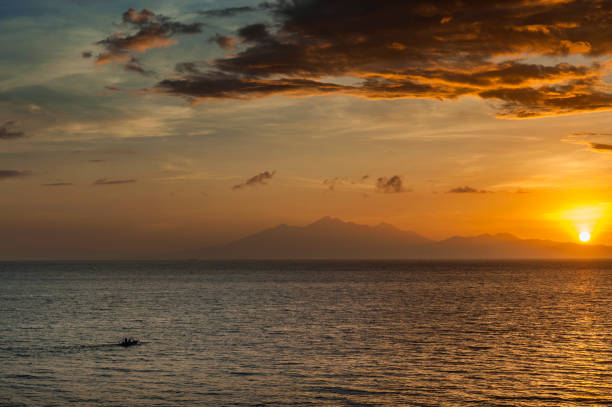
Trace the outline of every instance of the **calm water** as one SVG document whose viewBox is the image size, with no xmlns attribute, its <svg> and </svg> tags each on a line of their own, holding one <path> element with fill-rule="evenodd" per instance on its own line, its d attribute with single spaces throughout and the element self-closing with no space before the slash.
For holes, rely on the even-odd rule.
<svg viewBox="0 0 612 407">
<path fill-rule="evenodd" d="M 0 263 L 0 405 L 65 405 L 71 401 L 83 405 L 243 405 L 392 405 L 581 406 L 612 405 L 612 263 L 592 262 L 431 263 L 371 262 L 307 262 L 159 263 Z M 135 336 L 145 343 L 128 349 L 113 345 L 124 336 Z"/>
</svg>

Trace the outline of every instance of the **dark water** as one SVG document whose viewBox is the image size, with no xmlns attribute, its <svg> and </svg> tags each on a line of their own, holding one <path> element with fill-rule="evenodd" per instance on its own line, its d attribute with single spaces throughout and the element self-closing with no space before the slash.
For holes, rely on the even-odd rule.
<svg viewBox="0 0 612 407">
<path fill-rule="evenodd" d="M 390 405 L 583 406 L 612 405 L 612 262 L 407 263 L 395 262 L 191 263 L 0 263 L 0 405 L 184 405 L 352 405 Z M 113 345 L 126 335 L 142 339 L 143 345 L 127 348 Z"/>
</svg>

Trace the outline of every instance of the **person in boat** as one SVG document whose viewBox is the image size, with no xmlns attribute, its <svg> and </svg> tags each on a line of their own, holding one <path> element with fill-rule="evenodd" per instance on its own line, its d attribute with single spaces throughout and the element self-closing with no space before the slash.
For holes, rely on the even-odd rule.
<svg viewBox="0 0 612 407">
<path fill-rule="evenodd" d="M 125 347 L 137 344 L 138 342 L 138 340 L 137 340 L 132 337 L 124 337 L 122 342 L 120 344 L 121 346 L 125 346 Z"/>
</svg>

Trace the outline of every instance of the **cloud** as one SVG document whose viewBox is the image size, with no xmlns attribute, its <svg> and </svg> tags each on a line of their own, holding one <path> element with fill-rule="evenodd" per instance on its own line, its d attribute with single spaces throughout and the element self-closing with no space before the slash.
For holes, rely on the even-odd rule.
<svg viewBox="0 0 612 407">
<path fill-rule="evenodd" d="M 608 133 L 595 133 L 589 132 L 587 133 L 573 133 L 561 139 L 566 142 L 573 144 L 586 145 L 590 151 L 601 153 L 612 153 L 612 145 L 610 141 L 612 134 Z"/>
<path fill-rule="evenodd" d="M 0 180 L 24 177 L 30 175 L 30 171 L 9 170 L 0 170 Z"/>
<path fill-rule="evenodd" d="M 250 178 L 245 182 L 240 184 L 234 185 L 233 188 L 235 190 L 243 188 L 243 187 L 261 185 L 266 185 L 265 181 L 271 179 L 275 175 L 276 171 L 275 170 L 270 172 L 266 171 L 258 174 Z"/>
<path fill-rule="evenodd" d="M 200 14 L 209 17 L 232 17 L 239 14 L 256 11 L 258 7 L 243 6 L 245 7 L 233 7 L 221 9 L 204 10 L 197 12 Z"/>
<path fill-rule="evenodd" d="M 235 38 L 230 36 L 226 36 L 218 34 L 215 34 L 213 37 L 209 38 L 209 42 L 213 42 L 217 44 L 220 48 L 227 50 L 233 50 L 235 47 L 237 42 Z"/>
<path fill-rule="evenodd" d="M 124 65 L 124 69 L 127 71 L 135 72 L 139 73 L 143 75 L 149 75 L 153 73 L 152 71 L 145 70 L 138 59 L 132 56 L 131 56 Z"/>
<path fill-rule="evenodd" d="M 335 191 L 342 186 L 343 189 L 358 190 L 367 187 L 367 185 L 365 182 L 369 178 L 369 175 L 365 175 L 356 179 L 352 179 L 345 177 L 338 177 L 338 176 L 327 178 L 323 180 L 323 185 L 325 185 L 329 191 Z"/>
<path fill-rule="evenodd" d="M 149 49 L 169 46 L 178 43 L 172 37 L 181 34 L 194 34 L 201 33 L 203 24 L 198 22 L 187 24 L 175 21 L 163 15 L 157 15 L 149 9 L 143 9 L 139 12 L 134 9 L 130 9 L 123 14 L 122 26 L 129 30 L 127 33 L 117 32 L 96 43 L 103 47 L 103 51 L 96 56 L 95 64 L 104 64 L 114 61 L 125 65 L 127 70 L 142 73 L 147 73 L 140 65 L 133 55 L 134 52 L 143 52 Z"/>
<path fill-rule="evenodd" d="M 394 175 L 390 178 L 384 177 L 379 177 L 376 182 L 376 189 L 380 192 L 389 193 L 393 193 L 408 192 L 403 187 L 403 183 L 401 177 L 398 175 Z"/>
<path fill-rule="evenodd" d="M 93 52 L 91 51 L 83 51 L 81 54 L 82 57 L 85 58 L 91 58 L 93 56 Z"/>
<path fill-rule="evenodd" d="M 193 104 L 207 98 L 226 99 L 248 99 L 268 96 L 274 94 L 281 94 L 297 96 L 307 96 L 317 94 L 335 93 L 344 88 L 342 85 L 312 81 L 304 79 L 276 79 L 270 80 L 266 79 L 246 78 L 237 77 L 220 72 L 192 73 L 180 79 L 167 79 L 160 82 L 156 87 L 157 91 L 188 97 Z"/>
<path fill-rule="evenodd" d="M 67 186 L 71 186 L 75 185 L 72 183 L 62 182 L 58 182 L 56 183 L 51 183 L 41 184 L 41 186 L 50 187 L 58 187 Z"/>
<path fill-rule="evenodd" d="M 594 150 L 602 152 L 612 152 L 612 144 L 608 144 L 592 142 L 590 143 L 590 147 Z"/>
<path fill-rule="evenodd" d="M 111 180 L 104 178 L 100 179 L 98 179 L 92 184 L 95 186 L 112 185 L 125 184 L 137 182 L 136 181 L 135 179 Z"/>
<path fill-rule="evenodd" d="M 0 140 L 16 139 L 25 137 L 25 133 L 23 131 L 17 130 L 16 126 L 16 122 L 11 120 L 12 121 L 7 121 L 0 125 Z"/>
<path fill-rule="evenodd" d="M 329 191 L 335 191 L 337 185 L 341 185 L 345 180 L 339 177 L 334 177 L 332 178 L 324 179 L 323 184 L 327 186 Z"/>
<path fill-rule="evenodd" d="M 449 190 L 447 193 L 488 193 L 492 191 L 481 190 L 468 186 L 464 186 L 462 187 L 457 187 Z"/>
<path fill-rule="evenodd" d="M 450 100 L 465 96 L 473 96 L 492 101 L 503 118 L 527 118 L 612 109 L 612 92 L 603 79 L 609 69 L 606 59 L 612 52 L 612 7 L 599 1 L 566 0 L 478 1 L 397 1 L 306 0 L 292 1 L 279 0 L 256 7 L 268 12 L 274 22 L 252 22 L 237 29 L 234 35 L 241 41 L 230 44 L 229 36 L 212 37 L 221 47 L 237 51 L 211 62 L 211 69 L 193 72 L 177 72 L 178 76 L 160 81 L 153 90 L 186 97 L 192 101 L 214 98 L 251 99 L 272 95 L 308 96 L 338 93 L 374 99 L 427 98 Z M 201 12 L 209 16 L 229 16 L 253 10 L 252 6 Z M 553 62 L 572 55 L 583 55 L 598 61 L 588 65 Z M 334 83 L 333 77 L 351 77 L 356 80 L 352 86 Z M 538 63 L 527 63 L 524 58 L 538 55 Z"/>
</svg>

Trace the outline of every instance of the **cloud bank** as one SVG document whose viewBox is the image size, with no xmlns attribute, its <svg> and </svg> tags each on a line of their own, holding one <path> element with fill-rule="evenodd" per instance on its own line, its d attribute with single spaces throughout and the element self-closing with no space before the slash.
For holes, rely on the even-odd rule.
<svg viewBox="0 0 612 407">
<path fill-rule="evenodd" d="M 154 91 L 187 97 L 192 103 L 207 99 L 250 99 L 273 95 L 308 96 L 328 94 L 346 94 L 373 99 L 424 98 L 451 100 L 464 96 L 475 96 L 492 102 L 499 110 L 499 117 L 526 118 L 603 110 L 612 108 L 612 92 L 602 78 L 609 71 L 607 57 L 612 53 L 612 0 L 520 0 L 413 1 L 387 0 L 374 1 L 278 0 L 258 7 L 270 16 L 271 21 L 253 22 L 237 29 L 234 37 L 218 35 L 212 39 L 225 49 L 237 48 L 227 56 L 211 61 L 207 68 L 181 71 L 157 84 Z M 199 27 L 168 29 L 149 10 L 132 11 L 124 15 L 124 21 L 141 28 L 137 34 L 103 40 L 108 52 L 97 59 L 120 57 L 127 51 L 169 45 L 173 33 L 197 31 Z M 221 17 L 252 11 L 252 6 L 202 12 L 206 17 Z M 558 60 L 575 61 L 574 55 L 581 55 L 586 63 L 579 65 Z M 336 83 L 337 77 L 352 77 L 354 84 Z M 537 63 L 528 61 L 529 57 L 538 57 Z"/>
</svg>

